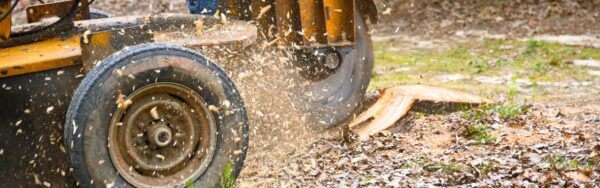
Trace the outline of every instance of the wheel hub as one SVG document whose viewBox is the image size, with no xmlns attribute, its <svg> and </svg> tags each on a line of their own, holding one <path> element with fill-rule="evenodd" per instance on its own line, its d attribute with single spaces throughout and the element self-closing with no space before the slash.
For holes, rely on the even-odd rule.
<svg viewBox="0 0 600 188">
<path fill-rule="evenodd" d="M 188 180 L 197 178 L 211 161 L 215 146 L 216 129 L 213 117 L 202 98 L 192 89 L 173 83 L 157 83 L 136 90 L 127 98 L 132 101 L 132 105 L 126 109 L 118 109 L 109 128 L 109 151 L 114 164 L 121 176 L 134 186 L 139 187 L 175 186 L 182 185 Z"/>
<path fill-rule="evenodd" d="M 168 124 L 163 122 L 159 122 L 161 123 L 152 123 L 152 124 L 148 126 L 147 134 L 146 136 L 149 141 L 154 145 L 160 148 L 162 148 L 168 145 L 172 140 L 172 131 Z"/>
</svg>

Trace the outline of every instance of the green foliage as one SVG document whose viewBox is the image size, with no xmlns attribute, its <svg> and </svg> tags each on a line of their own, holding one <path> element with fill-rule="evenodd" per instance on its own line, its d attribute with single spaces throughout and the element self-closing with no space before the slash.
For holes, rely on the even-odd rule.
<svg viewBox="0 0 600 188">
<path fill-rule="evenodd" d="M 492 143 L 496 141 L 496 138 L 492 136 L 492 135 L 488 133 L 488 127 L 484 125 L 469 125 L 464 131 L 463 133 L 466 137 L 477 140 L 476 145 L 482 145 Z"/>
<path fill-rule="evenodd" d="M 516 87 L 512 86 L 511 86 L 507 94 L 507 102 L 499 104 L 494 104 L 486 105 L 486 108 L 491 111 L 498 114 L 499 117 L 505 120 L 512 120 L 518 117 L 518 116 L 526 114 L 529 111 L 520 104 L 514 103 L 512 102 L 515 101 L 518 91 Z"/>
<path fill-rule="evenodd" d="M 485 118 L 491 115 L 496 114 L 501 118 L 505 120 L 513 120 L 521 115 L 527 114 L 528 110 L 519 104 L 513 103 L 503 103 L 499 104 L 492 104 L 484 105 L 481 107 L 468 110 L 461 110 L 464 118 L 472 125 L 475 124 L 483 124 L 488 123 Z"/>
<path fill-rule="evenodd" d="M 593 170 L 594 168 L 594 164 L 591 162 L 587 162 L 586 164 L 581 167 L 585 170 Z"/>
<path fill-rule="evenodd" d="M 414 159 L 413 159 L 406 163 L 402 164 L 401 168 L 404 169 L 406 169 L 416 167 L 421 167 L 425 166 L 429 159 L 424 156 L 419 156 Z"/>
<path fill-rule="evenodd" d="M 464 119 L 467 121 L 465 130 L 463 131 L 463 135 L 468 138 L 476 140 L 476 145 L 482 145 L 496 142 L 496 138 L 488 132 L 488 125 L 495 122 L 493 117 L 499 117 L 504 120 L 508 121 L 515 120 L 518 116 L 526 114 L 529 111 L 520 104 L 510 103 L 492 104 L 488 104 L 473 108 L 470 106 L 464 105 L 460 107 Z M 508 101 L 513 101 L 518 93 L 516 88 L 511 87 L 508 92 Z"/>
<path fill-rule="evenodd" d="M 185 182 L 186 188 L 193 188 L 194 187 L 193 184 L 194 181 L 191 179 L 190 179 Z"/>
<path fill-rule="evenodd" d="M 492 135 L 488 133 L 488 126 L 484 124 L 487 123 L 486 118 L 490 113 L 492 105 L 482 105 L 484 106 L 468 109 L 464 109 L 467 107 L 461 107 L 461 109 L 463 116 L 467 121 L 468 124 L 463 132 L 463 135 L 468 138 L 476 140 L 476 145 L 482 145 L 492 143 L 496 141 L 496 138 Z"/>
<path fill-rule="evenodd" d="M 476 126 L 468 126 L 463 133 L 464 135 L 468 137 L 472 137 L 486 134 L 485 132 L 487 131 L 487 127 L 482 125 L 478 125 Z"/>
<path fill-rule="evenodd" d="M 459 108 L 461 112 L 464 119 L 468 119 L 470 116 L 470 111 L 472 108 L 472 106 L 470 105 L 460 105 Z"/>
<path fill-rule="evenodd" d="M 484 105 L 480 107 L 473 108 L 472 106 L 468 105 L 464 105 L 460 107 L 460 108 L 463 115 L 463 118 L 467 120 L 470 124 L 475 124 L 482 123 L 485 117 L 488 113 L 489 108 L 488 105 Z"/>
<path fill-rule="evenodd" d="M 476 166 L 481 172 L 481 173 L 485 175 L 486 174 L 491 173 L 489 172 L 494 172 L 498 171 L 499 167 L 499 164 L 497 162 L 493 161 L 486 161 L 488 162 L 477 164 Z"/>
<path fill-rule="evenodd" d="M 227 162 L 225 169 L 223 172 L 221 179 L 221 188 L 233 188 L 236 182 L 236 178 L 233 175 L 233 165 L 231 162 Z"/>
<path fill-rule="evenodd" d="M 496 60 L 494 64 L 498 66 L 505 66 L 510 64 L 511 62 L 505 59 L 500 59 Z"/>
<path fill-rule="evenodd" d="M 525 53 L 527 55 L 531 55 L 537 51 L 537 49 L 538 49 L 544 45 L 544 42 L 536 40 L 528 40 L 527 43 L 527 47 Z"/>
<path fill-rule="evenodd" d="M 421 167 L 425 165 L 428 160 L 427 158 L 423 156 L 419 156 L 415 161 L 416 164 Z"/>
<path fill-rule="evenodd" d="M 525 62 L 528 62 L 532 71 L 538 75 L 541 75 L 547 72 L 554 66 L 562 66 L 562 62 L 571 57 L 575 55 L 575 50 L 571 47 L 555 44 L 534 40 L 529 40 L 527 43 L 527 47 L 524 53 L 525 57 L 523 58 Z"/>
<path fill-rule="evenodd" d="M 481 73 L 488 69 L 488 63 L 482 60 L 478 59 L 473 59 L 468 62 L 468 65 L 474 68 L 475 72 L 477 73 Z"/>
<path fill-rule="evenodd" d="M 466 165 L 458 163 L 452 162 L 435 162 L 431 164 L 427 166 L 426 166 L 425 170 L 430 171 L 440 171 L 449 174 L 451 174 L 455 172 L 469 171 L 471 169 L 467 168 L 466 169 Z"/>
<path fill-rule="evenodd" d="M 524 108 L 523 107 L 523 106 L 519 104 L 509 103 L 507 104 L 503 104 L 493 105 L 494 107 L 495 112 L 497 112 L 500 117 L 506 120 L 512 120 L 521 115 L 527 114 L 528 110 Z"/>
<path fill-rule="evenodd" d="M 464 169 L 464 165 L 457 163 L 438 163 L 438 164 L 442 170 L 449 171 L 462 171 Z"/>
<path fill-rule="evenodd" d="M 550 71 L 550 64 L 546 62 L 536 62 L 535 64 L 534 62 L 533 68 L 532 68 L 534 72 L 539 74 L 546 73 L 549 69 Z"/>
<path fill-rule="evenodd" d="M 592 162 L 582 163 L 579 162 L 575 160 L 570 160 L 568 159 L 564 156 L 557 156 L 548 160 L 548 162 L 551 166 L 552 168 L 559 169 L 572 168 L 570 169 L 577 168 L 581 168 L 585 170 L 593 170 L 594 166 Z"/>
<path fill-rule="evenodd" d="M 597 52 L 595 48 L 586 48 L 581 50 L 581 59 L 600 59 L 600 53 Z"/>
<path fill-rule="evenodd" d="M 510 87 L 508 92 L 507 99 L 509 101 L 513 101 L 517 95 L 518 93 L 518 89 L 516 87 L 512 86 L 513 87 Z"/>
<path fill-rule="evenodd" d="M 361 183 L 361 184 L 365 185 L 366 184 L 372 184 L 377 183 L 377 177 L 374 175 L 370 173 L 366 174 L 365 174 L 360 177 Z"/>
</svg>

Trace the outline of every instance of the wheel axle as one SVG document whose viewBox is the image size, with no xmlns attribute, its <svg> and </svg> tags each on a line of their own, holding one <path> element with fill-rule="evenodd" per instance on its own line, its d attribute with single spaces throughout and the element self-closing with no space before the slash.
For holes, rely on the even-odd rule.
<svg viewBox="0 0 600 188">
<path fill-rule="evenodd" d="M 158 122 L 160 123 L 153 123 L 153 124 L 149 126 L 147 133 L 147 138 L 150 142 L 158 147 L 164 147 L 171 143 L 172 142 L 173 134 L 171 129 L 167 124 L 163 122 Z"/>
</svg>

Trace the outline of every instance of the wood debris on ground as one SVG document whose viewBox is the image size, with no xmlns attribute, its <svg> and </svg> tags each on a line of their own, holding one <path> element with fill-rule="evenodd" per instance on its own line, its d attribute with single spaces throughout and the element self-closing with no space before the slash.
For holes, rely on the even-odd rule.
<svg viewBox="0 0 600 188">
<path fill-rule="evenodd" d="M 498 118 L 496 112 L 482 116 L 486 120 L 480 123 L 489 125 L 488 131 L 496 141 L 479 145 L 475 139 L 463 135 L 470 121 L 462 111 L 436 114 L 425 114 L 413 111 L 388 130 L 371 136 L 368 142 L 362 141 L 353 135 L 348 142 L 336 135 L 324 136 L 286 155 L 288 159 L 280 163 L 263 166 L 268 173 L 253 172 L 240 178 L 242 187 L 259 187 L 263 186 L 286 187 L 428 187 L 447 186 L 484 187 L 596 187 L 600 181 L 600 128 L 600 119 L 593 115 L 582 115 L 583 112 L 599 112 L 600 109 L 589 104 L 582 104 L 574 106 L 566 105 L 534 105 L 527 113 L 510 120 Z M 559 117 L 547 109 L 562 109 Z M 478 108 L 469 111 L 477 112 Z M 512 121 L 520 122 L 513 125 Z"/>
</svg>

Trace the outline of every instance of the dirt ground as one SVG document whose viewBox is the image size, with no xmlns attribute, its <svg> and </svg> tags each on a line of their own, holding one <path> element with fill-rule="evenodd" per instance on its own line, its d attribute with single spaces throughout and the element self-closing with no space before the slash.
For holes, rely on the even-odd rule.
<svg viewBox="0 0 600 188">
<path fill-rule="evenodd" d="M 248 156 L 237 185 L 243 187 L 425 187 L 433 186 L 520 187 L 558 186 L 563 187 L 600 187 L 600 76 L 592 74 L 593 68 L 575 66 L 572 60 L 585 59 L 600 60 L 600 51 L 588 46 L 573 46 L 530 40 L 533 36 L 543 34 L 554 35 L 565 34 L 600 38 L 600 1 L 552 0 L 491 1 L 401 0 L 377 0 L 381 16 L 381 24 L 371 25 L 377 57 L 370 99 L 377 95 L 375 90 L 399 84 L 426 84 L 448 87 L 505 101 L 499 106 L 466 107 L 447 104 L 417 103 L 417 107 L 393 127 L 363 142 L 352 136 L 346 140 L 340 127 L 318 133 L 301 126 L 301 118 L 284 111 L 260 111 L 273 106 L 261 105 L 264 97 L 246 95 L 249 105 L 253 129 Z M 185 12 L 183 1 L 168 1 L 98 0 L 94 7 L 116 15 L 141 14 L 156 14 L 162 12 Z M 269 84 L 258 87 L 263 93 L 281 86 Z M 264 74 L 280 68 L 273 64 L 260 69 Z M 258 79 L 286 79 L 257 75 Z M 500 66 L 500 60 L 518 63 Z M 566 55 L 558 57 L 551 56 L 564 51 Z M 506 51 L 502 53 L 493 53 L 489 50 Z M 293 122 L 285 118 L 300 119 Z M 433 65 L 446 64 L 440 68 Z"/>
<path fill-rule="evenodd" d="M 394 127 L 365 141 L 354 138 L 345 140 L 340 129 L 333 129 L 318 135 L 291 132 L 295 136 L 308 134 L 310 138 L 297 142 L 285 142 L 252 149 L 238 183 L 240 187 L 425 187 L 431 186 L 516 187 L 558 186 L 595 187 L 600 186 L 600 144 L 598 128 L 600 124 L 600 78 L 587 73 L 594 69 L 573 67 L 569 62 L 575 59 L 598 59 L 598 50 L 585 45 L 575 46 L 541 42 L 550 52 L 534 52 L 533 57 L 521 57 L 538 42 L 532 38 L 537 35 L 556 35 L 563 34 L 596 37 L 600 34 L 596 28 L 600 7 L 596 1 L 505 1 L 447 1 L 411 1 L 391 0 L 379 2 L 383 24 L 372 25 L 376 49 L 376 64 L 371 89 L 375 90 L 400 84 L 427 84 L 453 88 L 505 101 L 503 105 L 492 107 L 478 107 L 460 110 L 452 105 L 419 103 L 411 113 Z M 554 52 L 572 48 L 576 52 L 553 58 Z M 485 62 L 482 67 L 468 65 L 480 61 Z M 542 68 L 556 60 L 560 65 Z M 509 61 L 508 65 L 500 65 L 499 59 Z M 474 128 L 480 128 L 474 136 L 469 131 Z M 488 43 L 499 43 L 494 47 L 488 46 Z M 588 55 L 587 50 L 595 51 Z"/>
</svg>

